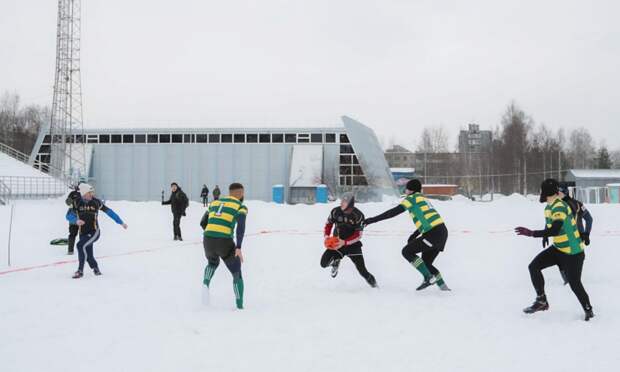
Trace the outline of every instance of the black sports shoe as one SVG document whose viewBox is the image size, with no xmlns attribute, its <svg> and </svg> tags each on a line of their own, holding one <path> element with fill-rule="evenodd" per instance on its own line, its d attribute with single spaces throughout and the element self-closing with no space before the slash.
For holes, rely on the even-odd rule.
<svg viewBox="0 0 620 372">
<path fill-rule="evenodd" d="M 522 311 L 527 314 L 531 314 L 540 311 L 545 311 L 549 309 L 549 305 L 544 294 L 543 296 L 538 296 L 533 304 Z"/>
<path fill-rule="evenodd" d="M 98 276 L 102 275 L 102 274 L 98 267 L 93 269 L 94 275 Z"/>
<path fill-rule="evenodd" d="M 73 255 L 74 253 L 75 252 L 71 250 L 70 252 L 69 250 L 67 254 L 69 255 Z"/>
<path fill-rule="evenodd" d="M 377 288 L 378 286 L 375 278 L 372 274 L 367 278 L 366 279 L 367 283 L 373 288 Z"/>
<path fill-rule="evenodd" d="M 178 236 L 177 239 L 179 241 L 183 241 L 182 237 L 180 236 Z"/>
<path fill-rule="evenodd" d="M 79 270 L 77 271 L 76 271 L 72 277 L 73 279 L 77 279 L 83 277 L 83 272 Z"/>
<path fill-rule="evenodd" d="M 176 240 L 177 242 L 178 238 L 175 234 L 174 239 L 175 242 Z"/>
<path fill-rule="evenodd" d="M 588 306 L 585 310 L 585 316 L 584 320 L 587 321 L 588 321 L 595 316 L 593 312 L 593 310 L 591 306 Z"/>
<path fill-rule="evenodd" d="M 436 283 L 431 279 L 433 279 L 432 275 L 431 277 L 425 278 L 424 281 L 415 289 L 418 291 L 422 290 Z"/>
<path fill-rule="evenodd" d="M 339 266 L 341 259 L 333 259 L 331 262 L 331 277 L 334 278 L 337 276 L 338 272 Z"/>
</svg>

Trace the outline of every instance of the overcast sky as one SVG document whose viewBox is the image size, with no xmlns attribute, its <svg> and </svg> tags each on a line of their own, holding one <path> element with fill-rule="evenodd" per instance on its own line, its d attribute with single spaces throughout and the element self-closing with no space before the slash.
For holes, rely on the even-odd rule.
<svg viewBox="0 0 620 372">
<path fill-rule="evenodd" d="M 372 127 L 385 140 L 393 137 L 410 146 L 416 142 L 423 126 L 443 124 L 449 131 L 454 144 L 458 129 L 473 121 L 488 129 L 496 126 L 506 105 L 513 99 L 537 121 L 553 128 L 587 126 L 598 141 L 605 139 L 609 147 L 620 148 L 620 2 L 612 0 L 570 1 L 521 0 L 517 1 L 316 0 L 296 1 L 291 0 L 223 1 L 201 0 L 83 0 L 82 72 L 86 127 L 215 126 L 321 126 L 338 124 L 340 115 L 349 115 Z M 57 0 L 0 0 L 0 91 L 18 91 L 24 103 L 51 104 L 53 83 Z"/>
</svg>

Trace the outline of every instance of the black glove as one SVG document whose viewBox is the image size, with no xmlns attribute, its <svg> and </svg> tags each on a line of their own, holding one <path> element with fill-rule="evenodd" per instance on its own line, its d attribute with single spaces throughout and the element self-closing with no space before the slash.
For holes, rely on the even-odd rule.
<svg viewBox="0 0 620 372">
<path fill-rule="evenodd" d="M 589 235 L 591 234 L 585 232 L 581 234 L 582 241 L 584 242 L 586 246 L 589 246 L 590 244 L 590 240 Z"/>
<path fill-rule="evenodd" d="M 544 249 L 545 248 L 549 245 L 549 241 L 548 237 L 543 237 L 542 241 L 542 245 Z"/>
</svg>

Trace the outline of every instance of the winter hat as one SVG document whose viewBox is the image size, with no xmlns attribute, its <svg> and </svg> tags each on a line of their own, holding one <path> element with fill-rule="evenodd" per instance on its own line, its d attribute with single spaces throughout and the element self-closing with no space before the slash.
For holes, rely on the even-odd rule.
<svg viewBox="0 0 620 372">
<path fill-rule="evenodd" d="M 83 196 L 87 193 L 92 192 L 94 192 L 94 187 L 86 183 L 80 183 L 80 185 L 78 186 L 80 194 Z"/>
<path fill-rule="evenodd" d="M 543 181 L 541 185 L 541 192 L 539 201 L 542 203 L 546 202 L 547 198 L 547 197 L 555 195 L 559 192 L 559 184 L 557 180 L 553 179 L 550 178 Z"/>
<path fill-rule="evenodd" d="M 351 192 L 345 192 L 341 197 L 341 201 L 347 203 L 347 209 L 353 208 L 355 204 L 355 197 L 353 193 Z"/>
<path fill-rule="evenodd" d="M 406 189 L 413 192 L 413 193 L 417 193 L 422 191 L 422 186 L 421 182 L 417 179 L 413 179 L 407 182 Z"/>
</svg>

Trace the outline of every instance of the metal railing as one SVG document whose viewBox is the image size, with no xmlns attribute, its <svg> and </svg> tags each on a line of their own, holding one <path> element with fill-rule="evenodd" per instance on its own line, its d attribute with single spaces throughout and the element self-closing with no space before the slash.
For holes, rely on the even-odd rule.
<svg viewBox="0 0 620 372">
<path fill-rule="evenodd" d="M 51 178 L 53 174 L 56 175 L 62 174 L 62 172 L 57 170 L 49 164 L 36 160 L 31 164 L 30 161 L 30 157 L 24 153 L 12 147 L 0 142 L 0 152 L 5 154 L 17 160 L 42 172 L 48 174 L 49 174 Z M 61 182 L 68 186 L 76 182 L 74 180 L 67 176 L 56 177 L 56 181 Z"/>
<path fill-rule="evenodd" d="M 13 158 L 22 162 L 28 164 L 29 160 L 29 156 L 24 153 L 9 146 L 5 144 L 0 142 L 0 152 L 1 152 L 8 155 Z"/>
<path fill-rule="evenodd" d="M 0 176 L 0 199 L 4 200 L 19 199 L 35 199 L 52 198 L 61 196 L 68 192 L 68 187 L 63 181 L 50 177 L 36 177 L 14 176 Z"/>
<path fill-rule="evenodd" d="M 9 186 L 7 186 L 1 179 L 0 182 L 0 205 L 5 205 L 9 203 L 12 198 L 12 191 Z"/>
</svg>

